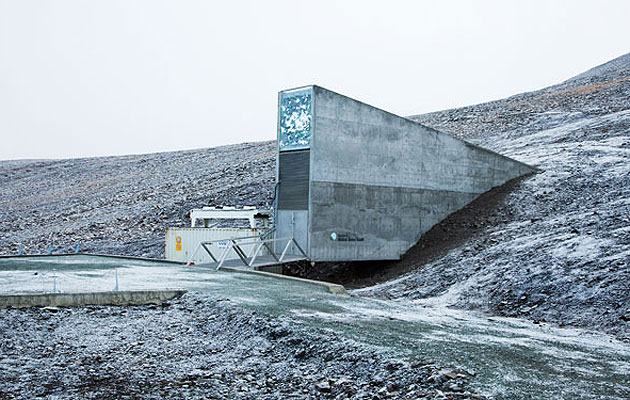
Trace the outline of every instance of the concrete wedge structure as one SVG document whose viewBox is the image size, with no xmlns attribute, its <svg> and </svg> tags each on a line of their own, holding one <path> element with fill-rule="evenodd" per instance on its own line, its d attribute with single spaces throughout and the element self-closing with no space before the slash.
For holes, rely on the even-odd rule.
<svg viewBox="0 0 630 400">
<path fill-rule="evenodd" d="M 348 261 L 398 259 L 430 228 L 483 193 L 512 179 L 534 172 L 535 168 L 412 121 L 317 86 L 308 86 L 279 93 L 278 127 L 277 190 L 275 213 L 276 237 L 294 237 L 311 261 Z"/>
</svg>

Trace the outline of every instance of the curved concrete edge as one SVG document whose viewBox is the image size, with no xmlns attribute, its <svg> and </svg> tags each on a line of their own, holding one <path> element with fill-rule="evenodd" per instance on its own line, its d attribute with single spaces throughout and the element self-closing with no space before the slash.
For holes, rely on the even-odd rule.
<svg viewBox="0 0 630 400">
<path fill-rule="evenodd" d="M 238 268 L 228 267 L 221 267 L 220 270 L 258 275 L 260 275 L 277 279 L 281 279 L 299 282 L 323 287 L 327 289 L 330 293 L 334 294 L 345 295 L 349 295 L 346 289 L 343 285 L 320 281 L 313 280 L 302 278 L 272 273 L 263 271 L 242 269 Z"/>
<path fill-rule="evenodd" d="M 182 297 L 187 291 L 183 289 L 166 289 L 164 290 L 144 290 L 122 291 L 98 292 L 58 293 L 38 293 L 6 294 L 0 295 L 0 308 L 8 308 L 47 307 L 45 306 L 63 307 L 93 305 L 110 305 L 121 306 L 134 305 L 157 304 Z"/>
</svg>

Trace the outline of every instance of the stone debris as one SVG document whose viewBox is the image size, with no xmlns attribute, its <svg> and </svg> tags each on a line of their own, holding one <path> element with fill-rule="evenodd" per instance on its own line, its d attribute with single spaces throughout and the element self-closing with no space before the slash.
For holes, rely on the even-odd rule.
<svg viewBox="0 0 630 400">
<path fill-rule="evenodd" d="M 469 381 L 459 376 L 454 381 L 442 382 L 432 381 L 429 377 L 442 371 L 441 367 L 420 360 L 404 363 L 385 354 L 325 329 L 311 330 L 292 323 L 290 318 L 274 318 L 261 315 L 226 302 L 214 302 L 199 294 L 188 294 L 167 308 L 153 308 L 146 306 L 127 307 L 124 319 L 118 307 L 61 308 L 54 315 L 38 308 L 0 310 L 0 399 L 70 398 L 176 398 L 199 399 L 214 398 L 247 399 L 259 398 L 270 399 L 400 399 L 435 398 L 441 391 L 450 399 L 473 399 L 475 391 L 469 387 Z M 296 342 L 309 349 L 308 357 L 294 358 Z M 455 391 L 450 382 L 456 382 L 462 390 Z M 51 329 L 42 331 L 44 321 Z M 421 369 L 411 365 L 424 365 Z"/>
<path fill-rule="evenodd" d="M 390 266 L 402 279 L 365 289 L 360 293 L 381 297 L 412 300 L 428 299 L 449 293 L 443 301 L 454 307 L 482 310 L 496 315 L 525 318 L 536 322 L 595 329 L 614 334 L 623 340 L 630 340 L 630 326 L 624 318 L 630 299 L 630 229 L 627 221 L 630 211 L 630 59 L 628 54 L 558 85 L 493 102 L 412 117 L 420 122 L 540 168 L 540 172 L 528 178 L 516 181 L 481 198 L 436 226 L 401 262 Z M 373 276 L 373 282 L 390 280 L 396 277 L 393 273 L 381 279 Z"/>
</svg>

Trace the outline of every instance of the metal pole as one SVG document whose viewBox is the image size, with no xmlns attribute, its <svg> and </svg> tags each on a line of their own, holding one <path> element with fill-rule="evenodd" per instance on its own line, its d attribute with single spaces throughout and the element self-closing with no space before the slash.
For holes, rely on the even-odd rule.
<svg viewBox="0 0 630 400">
<path fill-rule="evenodd" d="M 281 254 L 279 261 L 280 263 L 283 260 L 292 242 L 292 239 L 290 239 L 287 243 L 287 244 L 284 249 L 282 253 Z"/>
<path fill-rule="evenodd" d="M 216 270 L 219 270 L 222 266 L 228 253 L 231 248 L 232 244 L 231 242 L 227 242 L 229 243 L 228 247 L 226 247 L 222 254 L 219 262 L 216 268 Z"/>
<path fill-rule="evenodd" d="M 262 247 L 264 242 L 262 242 L 257 246 L 255 247 L 255 251 L 253 255 L 249 264 L 249 267 L 253 266 L 254 263 L 257 257 L 259 252 Z"/>
</svg>

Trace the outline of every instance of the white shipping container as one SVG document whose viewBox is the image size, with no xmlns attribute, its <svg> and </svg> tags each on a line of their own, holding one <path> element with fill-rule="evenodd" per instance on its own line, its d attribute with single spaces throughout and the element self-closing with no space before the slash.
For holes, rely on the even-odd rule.
<svg viewBox="0 0 630 400">
<path fill-rule="evenodd" d="M 213 261 L 209 254 L 200 246 L 200 242 L 217 241 L 207 246 L 218 260 L 221 255 L 229 244 L 228 239 L 248 237 L 258 235 L 259 231 L 255 229 L 247 228 L 204 228 L 178 227 L 176 228 L 167 228 L 165 246 L 165 258 L 168 260 L 184 262 L 192 261 L 197 264 L 206 263 L 212 263 Z M 255 246 L 254 244 L 240 246 L 246 254 L 251 254 Z M 232 250 L 227 254 L 226 259 L 238 259 L 237 254 Z M 261 251 L 261 254 L 266 254 Z"/>
</svg>

